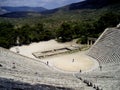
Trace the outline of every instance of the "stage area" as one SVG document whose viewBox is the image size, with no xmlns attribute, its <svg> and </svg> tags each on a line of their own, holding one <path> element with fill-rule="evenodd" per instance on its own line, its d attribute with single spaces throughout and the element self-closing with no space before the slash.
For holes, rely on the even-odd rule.
<svg viewBox="0 0 120 90">
<path fill-rule="evenodd" d="M 73 72 L 87 72 L 92 70 L 93 69 L 98 67 L 98 62 L 95 60 L 91 58 L 85 54 L 87 52 L 78 52 L 74 53 L 67 55 L 61 55 L 47 58 L 43 59 L 44 62 L 49 65 L 55 69 L 62 71 Z"/>
<path fill-rule="evenodd" d="M 11 51 L 16 52 L 16 48 L 20 49 L 19 50 L 19 54 L 21 54 L 25 56 L 39 60 L 43 62 L 47 65 L 54 69 L 65 72 L 84 72 L 89 71 L 97 67 L 98 67 L 98 65 L 97 61 L 93 59 L 86 55 L 86 51 L 80 51 L 72 53 L 66 54 L 67 53 L 63 54 L 55 55 L 50 57 L 42 58 L 38 58 L 34 57 L 33 53 L 36 52 L 40 52 L 41 50 L 41 52 L 45 51 L 54 50 L 57 48 L 62 48 L 69 47 L 70 50 L 71 45 L 72 46 L 80 46 L 78 45 L 74 42 L 73 41 L 68 43 L 59 43 L 54 40 L 49 40 L 51 41 L 45 41 L 37 43 L 33 43 L 29 45 L 24 45 L 19 47 L 17 46 L 18 47 L 13 47 L 10 49 Z M 58 54 L 59 49 L 57 52 Z M 55 52 L 56 54 L 56 51 L 52 51 Z M 73 48 L 71 48 L 71 49 L 75 49 Z M 49 54 L 49 53 L 50 52 L 46 53 Z M 60 51 L 61 53 L 61 50 Z"/>
</svg>

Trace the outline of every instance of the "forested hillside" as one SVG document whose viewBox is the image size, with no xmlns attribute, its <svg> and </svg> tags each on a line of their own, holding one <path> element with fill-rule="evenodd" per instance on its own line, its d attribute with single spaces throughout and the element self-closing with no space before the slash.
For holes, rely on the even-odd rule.
<svg viewBox="0 0 120 90">
<path fill-rule="evenodd" d="M 76 38 L 80 38 L 79 41 L 81 43 L 86 43 L 87 38 L 90 37 L 97 37 L 103 32 L 105 28 L 110 27 L 115 27 L 120 21 L 120 4 L 118 0 L 99 0 L 99 2 L 96 1 L 98 0 L 86 0 L 88 1 L 83 1 L 83 2 L 71 4 L 63 7 L 51 10 L 46 11 L 38 14 L 34 13 L 30 13 L 26 12 L 26 13 L 21 12 L 21 14 L 16 12 L 17 13 L 9 13 L 1 16 L 0 19 L 0 46 L 8 48 L 14 45 L 16 45 L 16 40 L 18 36 L 20 39 L 20 44 L 28 44 L 32 42 L 37 42 L 43 40 L 48 40 L 54 38 L 55 38 L 59 41 L 64 42 L 69 41 Z M 14 17 L 12 14 L 13 14 L 20 17 Z M 23 15 L 24 17 L 19 16 L 19 15 Z M 99 7 L 95 5 L 99 4 Z M 81 6 L 85 5 L 84 6 L 84 7 Z"/>
</svg>

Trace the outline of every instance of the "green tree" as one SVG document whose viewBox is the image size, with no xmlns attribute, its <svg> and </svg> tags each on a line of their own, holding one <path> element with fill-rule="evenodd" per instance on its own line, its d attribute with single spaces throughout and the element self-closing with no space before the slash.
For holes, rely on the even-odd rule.
<svg viewBox="0 0 120 90">
<path fill-rule="evenodd" d="M 14 27 L 11 23 L 5 22 L 4 23 L 0 23 L 0 46 L 7 48 L 9 48 L 9 47 L 14 45 L 16 40 L 15 39 L 16 35 L 15 32 Z"/>
<path fill-rule="evenodd" d="M 117 27 L 115 26 L 119 23 L 120 19 L 120 14 L 115 12 L 108 12 L 104 14 L 98 19 L 98 20 L 95 24 L 95 26 L 96 30 L 95 28 L 96 31 L 94 32 L 99 33 L 103 32 L 105 28 L 110 27 Z"/>
<path fill-rule="evenodd" d="M 73 36 L 72 38 L 73 34 L 73 30 L 71 29 L 71 25 L 70 24 L 65 22 L 66 23 L 62 23 L 62 24 L 58 30 L 57 32 L 57 36 L 58 40 L 62 40 L 60 41 L 64 42 L 72 40 Z"/>
</svg>

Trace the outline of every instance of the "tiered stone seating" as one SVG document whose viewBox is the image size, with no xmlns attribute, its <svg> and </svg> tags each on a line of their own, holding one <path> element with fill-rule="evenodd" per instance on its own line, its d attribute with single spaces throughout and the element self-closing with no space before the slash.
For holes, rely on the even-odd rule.
<svg viewBox="0 0 120 90">
<path fill-rule="evenodd" d="M 29 86 L 28 83 L 34 84 L 36 83 L 40 84 L 40 88 L 41 89 L 47 90 L 52 89 L 48 86 L 44 87 L 45 86 L 41 86 L 41 84 L 43 84 L 53 86 L 52 88 L 59 90 L 60 89 L 56 87 L 60 87 L 63 90 L 64 88 L 70 90 L 70 89 L 81 90 L 120 90 L 120 39 L 119 41 L 120 33 L 120 29 L 116 28 L 109 28 L 105 30 L 105 31 L 96 42 L 89 51 L 88 54 L 91 58 L 92 57 L 98 61 L 102 67 L 101 71 L 99 67 L 93 71 L 88 72 L 84 73 L 78 73 L 73 76 L 72 74 L 65 73 L 59 72 L 48 66 L 38 60 L 36 60 L 20 55 L 14 53 L 2 48 L 0 48 L 0 65 L 1 63 L 2 67 L 0 67 L 0 77 L 6 78 L 14 80 L 24 82 L 28 82 L 22 86 L 30 90 L 30 89 L 33 90 L 33 86 L 32 88 L 30 84 Z M 9 87 L 7 86 L 11 84 L 8 80 L 7 84 L 6 82 L 4 82 L 0 83 L 0 90 L 1 90 L 6 87 L 11 88 Z M 22 85 L 18 83 L 16 86 Z M 16 89 L 16 87 L 14 87 L 11 89 Z M 19 88 L 22 90 L 22 89 L 25 90 L 23 88 Z M 76 77 L 76 78 L 74 77 L 75 75 Z M 1 82 L 1 78 L 0 81 Z"/>
<path fill-rule="evenodd" d="M 63 73 L 55 70 L 44 63 L 41 62 L 24 56 L 20 55 L 17 54 L 5 49 L 1 48 L 0 49 L 0 64 L 2 64 L 2 67 L 0 67 L 0 77 L 3 78 L 14 79 L 12 80 L 19 81 L 29 83 L 35 84 L 34 83 L 50 85 L 57 87 L 61 87 L 70 88 L 78 89 L 84 87 L 84 84 L 82 83 L 71 74 Z M 15 68 L 12 67 L 14 66 Z M 50 89 L 45 89 L 48 90 Z"/>
<path fill-rule="evenodd" d="M 99 67 L 93 71 L 85 73 L 80 73 L 76 74 L 76 77 L 85 83 L 89 84 L 90 82 L 93 88 L 94 88 L 97 90 L 120 90 L 120 29 L 118 28 L 109 28 L 104 31 L 104 32 L 99 38 L 96 42 L 90 49 L 88 52 L 88 55 L 93 58 L 97 60 L 99 63 L 101 67 L 102 65 L 102 69 L 100 71 L 100 67 Z M 100 89 L 97 89 L 95 88 L 98 87 Z"/>
<path fill-rule="evenodd" d="M 12 79 L 10 79 L 0 78 L 0 90 L 73 90 L 71 88 L 59 87 L 53 86 L 42 84 L 36 84 L 32 85 L 28 83 L 18 82 L 20 81 L 15 81 Z"/>
<path fill-rule="evenodd" d="M 119 41 L 120 33 L 120 29 L 112 28 L 108 28 L 100 37 L 97 41 L 92 47 L 89 51 L 88 54 L 90 56 L 97 60 L 98 60 L 98 62 L 102 64 L 103 63 L 114 63 L 112 62 L 116 63 L 120 62 L 120 55 L 119 57 L 120 53 L 120 39 Z"/>
<path fill-rule="evenodd" d="M 120 71 L 120 69 L 119 68 L 115 68 L 118 70 L 112 69 L 114 70 L 108 70 L 107 72 L 107 69 L 109 69 L 109 66 L 106 66 L 106 69 L 101 71 L 97 71 L 89 72 L 81 74 L 76 74 L 77 77 L 82 79 L 82 81 L 86 81 L 85 80 L 88 82 L 91 82 L 93 86 L 94 85 L 97 87 L 101 88 L 103 90 L 119 90 L 120 88 L 119 84 L 120 86 L 120 79 L 119 81 L 120 75 L 119 77 Z"/>
</svg>

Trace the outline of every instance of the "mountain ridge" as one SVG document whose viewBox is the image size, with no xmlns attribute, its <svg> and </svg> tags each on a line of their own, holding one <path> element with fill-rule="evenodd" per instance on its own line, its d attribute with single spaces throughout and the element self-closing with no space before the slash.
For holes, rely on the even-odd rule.
<svg viewBox="0 0 120 90">
<path fill-rule="evenodd" d="M 81 2 L 75 3 L 74 3 L 61 7 L 50 10 L 43 11 L 42 14 L 50 14 L 58 12 L 60 10 L 66 11 L 67 9 L 67 11 L 70 10 L 68 11 L 77 10 L 80 9 L 78 10 L 85 9 L 98 9 L 111 5 L 115 4 L 120 3 L 120 1 L 118 0 L 86 0 Z"/>
<path fill-rule="evenodd" d="M 42 16 L 40 15 L 45 16 L 51 14 L 51 15 L 60 14 L 62 13 L 63 14 L 67 12 L 68 12 L 68 14 L 72 12 L 73 14 L 73 10 L 74 11 L 78 10 L 79 14 L 82 14 L 80 13 L 84 11 L 85 13 L 87 9 L 88 12 L 91 12 L 91 10 L 95 10 L 96 13 L 96 10 L 99 10 L 103 8 L 108 8 L 109 6 L 113 6 L 117 4 L 119 4 L 120 4 L 120 1 L 118 0 L 98 0 L 100 1 L 96 0 L 86 0 L 81 2 L 75 3 L 74 3 L 61 7 L 49 10 L 44 10 L 40 12 L 37 13 L 41 14 L 37 16 Z M 0 15 L 2 17 L 12 17 L 10 18 L 14 17 L 13 18 L 15 17 L 16 19 L 16 15 L 18 17 L 24 17 L 22 16 L 27 17 L 28 14 L 26 14 L 30 12 L 31 11 L 27 11 L 25 15 L 25 12 L 20 12 L 16 11 L 18 12 L 7 13 L 6 15 L 6 13 L 2 15 Z M 31 17 L 32 15 L 35 16 L 33 15 L 34 13 L 34 12 L 32 11 L 33 14 L 32 13 Z M 117 9 L 119 5 L 116 7 Z M 110 8 L 109 9 L 110 11 Z"/>
<path fill-rule="evenodd" d="M 48 9 L 41 7 L 35 7 L 21 6 L 17 7 L 7 6 L 2 6 L 1 8 L 0 6 L 1 10 L 0 9 L 1 14 L 3 14 L 17 12 L 39 12 L 39 13 Z M 7 12 L 5 12 L 3 13 L 3 10 Z"/>
</svg>

